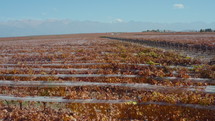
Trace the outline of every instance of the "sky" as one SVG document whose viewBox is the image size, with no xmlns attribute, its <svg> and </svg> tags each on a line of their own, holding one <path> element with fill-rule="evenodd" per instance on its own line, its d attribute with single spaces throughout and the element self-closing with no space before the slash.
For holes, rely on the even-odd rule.
<svg viewBox="0 0 215 121">
<path fill-rule="evenodd" d="M 0 37 L 15 36 L 54 34 L 84 33 L 105 32 L 117 31 L 126 32 L 143 31 L 149 29 L 169 29 L 177 31 L 188 30 L 192 30 L 204 28 L 215 28 L 215 17 L 214 13 L 215 9 L 215 0 L 0 0 Z"/>
</svg>

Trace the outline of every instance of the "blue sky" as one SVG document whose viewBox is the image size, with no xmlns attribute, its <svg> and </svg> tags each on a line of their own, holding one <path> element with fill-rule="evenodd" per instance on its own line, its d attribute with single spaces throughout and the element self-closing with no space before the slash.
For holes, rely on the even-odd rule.
<svg viewBox="0 0 215 121">
<path fill-rule="evenodd" d="M 214 10 L 215 12 L 215 0 L 0 0 L 0 32 L 1 30 L 1 26 L 6 29 L 9 24 L 8 30 L 12 30 L 14 24 L 14 29 L 19 29 L 21 26 L 23 31 L 27 24 L 29 26 L 34 26 L 44 23 L 48 24 L 51 20 L 60 23 L 58 22 L 64 23 L 69 21 L 69 23 L 76 22 L 84 22 L 84 24 L 95 22 L 99 22 L 95 26 L 99 27 L 99 23 L 101 27 L 107 26 L 111 23 L 120 26 L 119 24 L 125 23 L 130 24 L 137 24 L 138 22 L 142 22 L 139 24 L 146 24 L 148 23 L 157 25 L 158 24 L 171 24 L 175 26 L 178 23 L 191 24 L 198 23 L 199 27 L 207 27 L 214 24 L 215 20 Z M 166 29 L 184 30 L 191 29 L 197 29 L 195 28 L 177 28 L 171 27 Z M 128 31 L 129 31 L 129 26 L 124 31 Z M 103 28 L 101 32 L 105 32 L 105 28 Z M 77 31 L 77 33 L 81 33 L 83 31 Z M 100 32 L 98 31 L 88 31 L 91 32 Z M 84 26 L 79 23 L 81 27 Z M 109 29 L 114 31 L 116 29 Z M 8 34 L 7 36 L 14 36 Z M 150 27 L 146 28 L 150 30 Z M 43 34 L 43 33 L 37 33 L 39 34 Z M 36 33 L 32 33 L 33 34 L 38 34 Z M 17 23 L 15 27 L 15 23 Z M 56 34 L 56 32 L 52 34 Z M 29 35 L 29 33 L 25 35 Z M 213 28 L 214 26 L 210 27 Z M 7 34 L 6 32 L 3 33 Z M 16 30 L 18 32 L 20 31 Z"/>
</svg>

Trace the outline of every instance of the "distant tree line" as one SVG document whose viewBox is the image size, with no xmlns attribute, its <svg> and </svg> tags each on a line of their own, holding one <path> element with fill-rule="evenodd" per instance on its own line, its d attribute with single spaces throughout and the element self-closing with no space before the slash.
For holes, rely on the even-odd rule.
<svg viewBox="0 0 215 121">
<path fill-rule="evenodd" d="M 163 30 L 155 29 L 157 30 L 152 29 L 152 30 L 141 31 L 144 32 L 172 32 L 174 31 L 168 30 Z"/>
<path fill-rule="evenodd" d="M 206 29 L 200 29 L 200 32 L 215 32 L 215 30 L 213 30 L 210 28 Z"/>
<path fill-rule="evenodd" d="M 215 30 L 211 29 L 212 28 L 209 28 L 205 29 L 195 30 L 183 31 L 180 32 L 197 32 L 199 31 L 200 32 L 215 32 Z M 163 33 L 168 32 L 174 32 L 176 31 L 168 30 L 161 30 L 157 29 L 154 29 L 150 30 L 146 30 L 141 32 L 165 32 Z"/>
</svg>

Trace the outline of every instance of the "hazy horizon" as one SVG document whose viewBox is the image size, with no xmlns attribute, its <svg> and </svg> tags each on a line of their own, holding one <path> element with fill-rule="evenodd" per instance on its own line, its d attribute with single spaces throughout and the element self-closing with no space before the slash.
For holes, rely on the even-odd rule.
<svg viewBox="0 0 215 121">
<path fill-rule="evenodd" d="M 86 0 L 65 0 L 61 1 L 57 0 L 48 0 L 44 1 L 40 0 L 34 1 L 23 0 L 22 2 L 18 1 L 12 1 L 8 0 L 8 1 L 1 2 L 0 9 L 0 37 L 22 36 L 39 35 L 62 34 L 85 33 L 119 32 L 139 32 L 147 30 L 158 29 L 163 30 L 184 31 L 205 29 L 208 28 L 215 29 L 215 17 L 213 14 L 215 1 L 211 0 L 202 1 L 190 0 L 166 0 L 160 1 L 138 0 L 119 0 L 115 1 L 111 0 L 107 1 L 93 0 L 90 2 Z"/>
</svg>

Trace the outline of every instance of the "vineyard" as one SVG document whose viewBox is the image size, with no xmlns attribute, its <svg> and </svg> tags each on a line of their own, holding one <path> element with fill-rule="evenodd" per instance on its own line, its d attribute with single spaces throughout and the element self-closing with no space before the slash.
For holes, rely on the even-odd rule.
<svg viewBox="0 0 215 121">
<path fill-rule="evenodd" d="M 62 120 L 66 121 L 75 120 L 153 120 L 215 120 L 215 66 L 213 62 L 215 50 L 215 35 L 210 33 L 200 35 L 196 33 L 164 33 L 156 34 L 150 33 L 146 34 L 142 33 L 124 33 L 113 35 L 109 33 L 103 33 L 99 34 L 85 34 L 63 35 L 43 36 L 8 38 L 0 38 L 0 113 L 0 120 Z M 211 58 L 206 63 L 200 59 L 187 56 L 171 51 L 158 48 L 163 47 L 182 49 L 185 51 L 198 52 Z"/>
<path fill-rule="evenodd" d="M 189 32 L 173 33 L 158 33 L 148 32 L 145 32 L 141 33 L 128 33 L 116 34 L 113 36 L 103 36 L 104 38 L 115 39 L 123 41 L 132 42 L 143 44 L 153 47 L 158 47 L 166 50 L 170 50 L 179 51 L 179 52 L 189 56 L 197 58 L 204 62 L 208 62 L 212 59 L 214 62 L 215 52 L 215 34 L 213 33 L 196 33 L 192 32 L 188 33 Z"/>
</svg>

